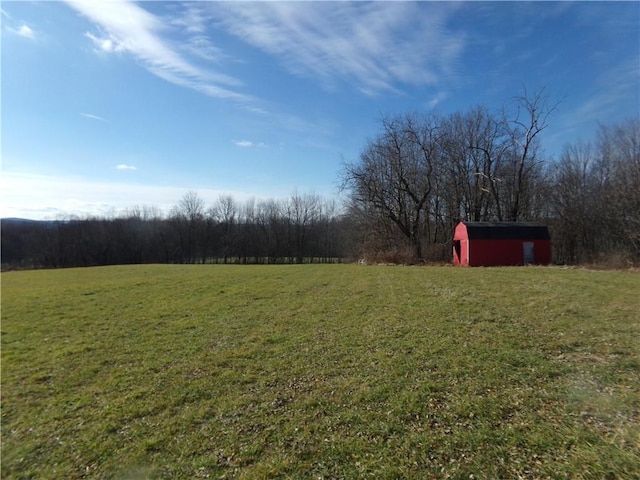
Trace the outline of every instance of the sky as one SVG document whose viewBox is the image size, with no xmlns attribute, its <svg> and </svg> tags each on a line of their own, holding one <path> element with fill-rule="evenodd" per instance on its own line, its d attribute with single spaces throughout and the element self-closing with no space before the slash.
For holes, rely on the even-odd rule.
<svg viewBox="0 0 640 480">
<path fill-rule="evenodd" d="M 133 207 L 151 206 L 167 213 L 189 191 L 196 192 L 210 207 L 223 195 L 239 201 L 288 198 L 294 192 L 339 198 L 339 176 L 343 162 L 356 162 L 365 144 L 379 133 L 381 117 L 407 113 L 436 111 L 445 115 L 483 105 L 495 112 L 513 107 L 515 97 L 542 91 L 555 108 L 541 139 L 544 152 L 552 162 L 568 142 L 593 141 L 599 124 L 612 125 L 640 115 L 640 2 L 626 2 L 197 2 L 71 0 L 67 1 L 3 1 L 1 5 L 1 135 L 0 216 L 42 219 L 97 215 L 110 217 Z"/>
</svg>

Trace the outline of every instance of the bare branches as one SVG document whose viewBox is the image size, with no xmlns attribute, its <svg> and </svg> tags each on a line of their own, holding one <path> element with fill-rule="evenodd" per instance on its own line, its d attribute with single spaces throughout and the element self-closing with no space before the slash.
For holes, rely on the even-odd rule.
<svg viewBox="0 0 640 480">
<path fill-rule="evenodd" d="M 519 97 L 515 119 L 510 121 L 506 115 L 494 115 L 481 106 L 443 118 L 434 114 L 424 115 L 412 114 L 382 119 L 380 135 L 365 145 L 358 162 L 346 165 L 343 171 L 343 185 L 350 193 L 352 201 L 363 206 L 360 210 L 388 220 L 420 258 L 423 242 L 434 243 L 443 241 L 438 232 L 448 231 L 454 221 L 460 218 L 477 221 L 533 219 L 542 207 L 541 185 L 544 181 L 537 151 L 539 134 L 547 127 L 550 116 L 558 104 L 549 105 L 542 91 L 532 96 Z"/>
<path fill-rule="evenodd" d="M 379 214 L 393 222 L 413 248 L 417 258 L 422 258 L 422 240 L 425 212 L 432 189 L 432 174 L 437 156 L 438 146 L 435 133 L 438 127 L 435 117 L 419 117 L 415 115 L 407 115 L 403 117 L 383 118 L 381 122 L 382 133 L 374 140 L 366 145 L 357 164 L 346 165 L 343 171 L 343 185 L 349 185 L 352 195 L 352 200 L 358 203 L 370 205 Z"/>
<path fill-rule="evenodd" d="M 514 172 L 509 212 L 509 220 L 514 221 L 519 220 L 522 214 L 522 200 L 523 192 L 526 187 L 527 172 L 532 170 L 537 160 L 538 137 L 541 132 L 547 128 L 549 116 L 555 111 L 561 102 L 550 105 L 543 89 L 529 97 L 525 89 L 524 95 L 516 98 L 517 103 L 515 119 L 511 121 L 509 129 L 512 141 L 513 157 L 512 163 Z"/>
</svg>

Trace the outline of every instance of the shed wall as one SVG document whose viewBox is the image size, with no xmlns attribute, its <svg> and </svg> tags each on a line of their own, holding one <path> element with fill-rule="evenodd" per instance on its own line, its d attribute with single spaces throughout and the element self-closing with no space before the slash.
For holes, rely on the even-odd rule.
<svg viewBox="0 0 640 480">
<path fill-rule="evenodd" d="M 469 266 L 507 266 L 524 265 L 524 243 L 530 240 L 471 240 L 469 243 Z M 547 240 L 532 240 L 535 255 L 533 264 L 546 264 L 550 263 L 551 255 L 550 242 Z"/>
</svg>

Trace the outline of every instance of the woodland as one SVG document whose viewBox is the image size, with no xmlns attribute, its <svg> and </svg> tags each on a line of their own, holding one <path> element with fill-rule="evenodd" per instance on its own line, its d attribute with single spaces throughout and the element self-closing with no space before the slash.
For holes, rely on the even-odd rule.
<svg viewBox="0 0 640 480">
<path fill-rule="evenodd" d="M 566 144 L 557 159 L 546 155 L 541 139 L 549 130 L 556 107 L 542 92 L 516 98 L 511 108 L 496 113 L 481 105 L 445 116 L 435 112 L 405 114 L 380 118 L 378 134 L 363 145 L 359 158 L 353 161 L 344 161 L 339 176 L 343 201 L 295 191 L 288 198 L 239 201 L 230 196 L 222 196 L 210 206 L 194 191 L 189 191 L 167 214 L 152 206 L 135 207 L 107 217 L 69 217 L 46 221 L 2 219 L 2 268 L 46 268 L 147 263 L 311 263 L 357 261 L 412 264 L 450 262 L 452 230 L 458 221 L 533 221 L 548 225 L 551 232 L 554 264 L 596 264 L 614 267 L 628 267 L 640 264 L 640 118 L 633 118 L 619 124 L 600 124 L 594 139 Z"/>
</svg>

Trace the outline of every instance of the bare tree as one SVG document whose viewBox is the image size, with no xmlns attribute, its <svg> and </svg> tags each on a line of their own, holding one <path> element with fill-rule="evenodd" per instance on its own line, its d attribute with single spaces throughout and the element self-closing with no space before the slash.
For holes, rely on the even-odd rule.
<svg viewBox="0 0 640 480">
<path fill-rule="evenodd" d="M 423 255 L 422 246 L 432 185 L 432 173 L 439 154 L 438 135 L 439 122 L 435 115 L 420 117 L 416 115 L 407 115 L 403 117 L 387 118 L 382 119 L 382 133 L 374 140 L 368 143 L 361 154 L 359 162 L 345 165 L 343 171 L 343 187 L 350 191 L 352 201 L 362 206 L 360 210 L 390 221 L 402 234 L 411 246 L 416 258 L 421 259 Z"/>
<path fill-rule="evenodd" d="M 628 247 L 635 260 L 640 259 L 640 119 L 635 118 L 614 126 L 601 126 L 599 132 L 598 145 L 601 168 L 599 182 L 607 187 L 607 193 L 606 200 L 609 207 L 609 215 L 615 222 L 614 230 L 618 232 L 620 242 Z"/>
<path fill-rule="evenodd" d="M 446 154 L 447 173 L 449 178 L 449 188 L 455 197 L 448 202 L 456 209 L 457 216 L 463 219 L 472 221 L 503 220 L 501 198 L 503 179 L 499 177 L 500 168 L 504 161 L 510 145 L 508 131 L 503 120 L 489 113 L 485 107 L 479 106 L 464 113 L 453 113 L 444 124 L 446 138 L 443 144 Z"/>
<path fill-rule="evenodd" d="M 239 215 L 239 208 L 235 200 L 229 195 L 221 195 L 210 211 L 211 217 L 215 219 L 221 232 L 222 255 L 225 264 L 234 253 L 233 249 L 235 244 L 237 225 L 237 218 Z"/>
<path fill-rule="evenodd" d="M 560 158 L 553 171 L 553 182 L 554 186 L 552 200 L 554 213 L 558 220 L 554 228 L 554 243 L 557 257 L 561 262 L 577 263 L 586 259 L 587 252 L 593 249 L 588 245 L 595 232 L 590 231 L 598 203 L 592 183 L 593 166 L 595 161 L 595 154 L 591 143 L 578 143 L 574 145 L 566 145 Z"/>
<path fill-rule="evenodd" d="M 556 110 L 560 102 L 550 105 L 543 89 L 529 97 L 525 89 L 524 95 L 516 98 L 517 104 L 515 117 L 509 124 L 509 130 L 512 142 L 512 148 L 510 152 L 510 168 L 504 172 L 508 178 L 509 191 L 508 200 L 508 220 L 517 221 L 521 219 L 523 202 L 533 186 L 531 180 L 541 159 L 538 156 L 540 144 L 539 139 L 540 133 L 547 128 L 549 116 Z"/>
<path fill-rule="evenodd" d="M 303 263 L 307 248 L 312 227 L 318 219 L 321 206 L 321 201 L 319 196 L 315 194 L 307 194 L 301 195 L 295 190 L 288 201 L 287 210 L 290 228 L 290 251 L 293 253 L 297 263 Z"/>
<path fill-rule="evenodd" d="M 183 254 L 183 261 L 190 263 L 195 263 L 197 254 L 198 236 L 202 231 L 205 215 L 205 202 L 195 191 L 188 191 L 182 198 L 178 204 L 172 211 L 172 216 L 179 230 Z"/>
</svg>

